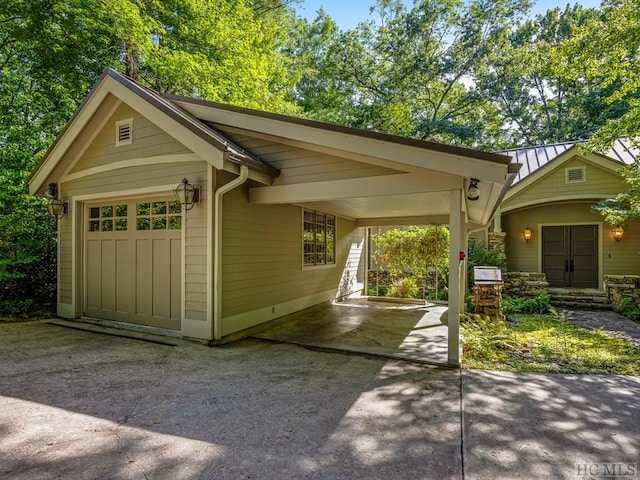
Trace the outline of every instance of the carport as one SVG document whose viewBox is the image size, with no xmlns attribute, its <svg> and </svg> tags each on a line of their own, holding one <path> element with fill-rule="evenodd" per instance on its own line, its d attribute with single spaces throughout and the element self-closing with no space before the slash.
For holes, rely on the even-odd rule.
<svg viewBox="0 0 640 480">
<path fill-rule="evenodd" d="M 169 95 L 171 101 L 280 170 L 279 176 L 272 184 L 255 186 L 249 189 L 249 202 L 256 205 L 273 205 L 292 204 L 335 214 L 355 221 L 357 227 L 447 224 L 450 230 L 449 266 L 448 363 L 456 366 L 460 362 L 459 317 L 465 302 L 467 231 L 488 225 L 500 202 L 516 175 L 520 165 L 511 163 L 511 157 L 464 148 L 272 114 L 219 105 L 212 109 L 211 104 Z M 329 157 L 336 167 L 326 168 L 326 164 L 312 172 L 307 170 L 301 176 L 299 160 L 290 161 L 292 150 Z"/>
<path fill-rule="evenodd" d="M 486 226 L 518 170 L 509 157 L 475 150 L 346 127 L 156 92 L 107 68 L 29 180 L 30 193 L 47 196 L 59 206 L 58 244 L 58 315 L 68 319 L 91 317 L 172 330 L 172 334 L 218 343 L 243 336 L 270 321 L 335 299 L 345 278 L 361 274 L 366 253 L 363 249 L 365 227 L 437 224 L 450 226 L 449 283 L 448 364 L 459 365 L 459 316 L 464 301 L 467 230 Z M 185 178 L 199 200 L 174 202 L 172 192 Z"/>
</svg>

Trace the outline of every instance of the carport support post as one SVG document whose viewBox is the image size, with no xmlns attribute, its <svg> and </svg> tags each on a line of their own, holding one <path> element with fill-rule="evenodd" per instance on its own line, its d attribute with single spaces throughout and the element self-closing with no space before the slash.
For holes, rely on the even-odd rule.
<svg viewBox="0 0 640 480">
<path fill-rule="evenodd" d="M 459 259 L 463 246 L 462 235 L 464 229 L 462 211 L 462 190 L 452 190 L 450 193 L 450 217 L 449 221 L 450 237 L 449 260 L 448 315 L 448 364 L 454 366 L 460 366 L 460 336 L 461 290 L 462 282 L 460 265 L 465 263 Z"/>
</svg>

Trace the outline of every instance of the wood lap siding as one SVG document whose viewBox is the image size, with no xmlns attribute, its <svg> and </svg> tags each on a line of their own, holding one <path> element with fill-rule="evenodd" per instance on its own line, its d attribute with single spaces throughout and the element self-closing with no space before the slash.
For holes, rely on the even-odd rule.
<svg viewBox="0 0 640 480">
<path fill-rule="evenodd" d="M 337 259 L 335 267 L 313 268 L 302 270 L 302 210 L 300 206 L 286 205 L 252 205 L 247 202 L 249 188 L 245 185 L 225 194 L 223 208 L 223 254 L 222 267 L 223 283 L 222 314 L 223 318 L 296 299 L 337 288 L 348 255 L 355 226 L 354 222 L 337 218 Z M 223 184 L 231 178 L 226 174 Z"/>
<path fill-rule="evenodd" d="M 578 160 L 568 162 L 528 188 L 506 201 L 502 205 L 503 210 L 511 206 L 529 203 L 535 201 L 543 201 L 550 198 L 556 198 L 566 195 L 597 195 L 597 199 L 604 195 L 614 196 L 627 188 L 620 176 L 613 172 L 602 169 L 590 163 Z M 580 183 L 567 184 L 565 180 L 565 168 L 574 168 L 586 165 L 586 182 Z"/>
<path fill-rule="evenodd" d="M 81 161 L 72 168 L 71 173 L 85 169 L 107 164 L 112 162 L 144 157 L 182 153 L 190 153 L 186 147 L 128 106 L 122 104 L 107 122 L 104 127 L 84 153 Z M 115 147 L 115 140 L 116 122 L 133 117 L 133 142 L 129 145 Z"/>
<path fill-rule="evenodd" d="M 596 224 L 603 223 L 601 237 L 598 241 L 602 243 L 603 256 L 602 260 L 603 274 L 636 274 L 640 269 L 640 256 L 638 252 L 637 245 L 640 238 L 640 228 L 638 222 L 634 222 L 626 227 L 623 240 L 617 243 L 613 240 L 610 232 L 611 226 L 604 224 L 601 216 L 591 212 L 591 203 L 581 203 L 577 204 L 565 204 L 531 208 L 516 212 L 502 215 L 502 227 L 507 237 L 507 266 L 510 271 L 525 271 L 534 272 L 539 270 L 538 258 L 541 235 L 539 224 L 546 224 L 567 225 L 576 223 L 589 224 Z M 534 238 L 527 245 L 522 237 L 522 232 L 527 226 L 533 229 Z"/>
</svg>

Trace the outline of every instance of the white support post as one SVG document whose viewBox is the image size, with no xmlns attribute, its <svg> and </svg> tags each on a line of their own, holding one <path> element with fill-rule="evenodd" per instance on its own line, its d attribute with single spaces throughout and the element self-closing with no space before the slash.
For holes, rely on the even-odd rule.
<svg viewBox="0 0 640 480">
<path fill-rule="evenodd" d="M 493 232 L 496 233 L 502 233 L 501 222 L 501 210 L 499 206 L 497 207 L 494 217 L 494 225 Z"/>
<path fill-rule="evenodd" d="M 449 223 L 450 233 L 449 266 L 448 329 L 448 364 L 454 366 L 460 366 L 460 333 L 461 283 L 460 264 L 465 262 L 460 261 L 460 254 L 462 243 L 462 226 L 464 222 L 462 215 L 462 190 L 450 190 L 450 219 Z"/>
</svg>

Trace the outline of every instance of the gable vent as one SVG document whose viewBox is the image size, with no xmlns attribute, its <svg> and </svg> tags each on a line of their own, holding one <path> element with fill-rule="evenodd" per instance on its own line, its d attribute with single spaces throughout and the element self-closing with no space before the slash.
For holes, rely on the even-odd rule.
<svg viewBox="0 0 640 480">
<path fill-rule="evenodd" d="M 116 122 L 116 141 L 115 143 L 117 147 L 119 146 L 128 145 L 132 143 L 133 135 L 133 119 L 127 119 L 120 121 Z"/>
<path fill-rule="evenodd" d="M 586 168 L 583 166 L 579 167 L 573 167 L 565 169 L 565 179 L 566 183 L 582 183 L 586 181 Z"/>
</svg>

